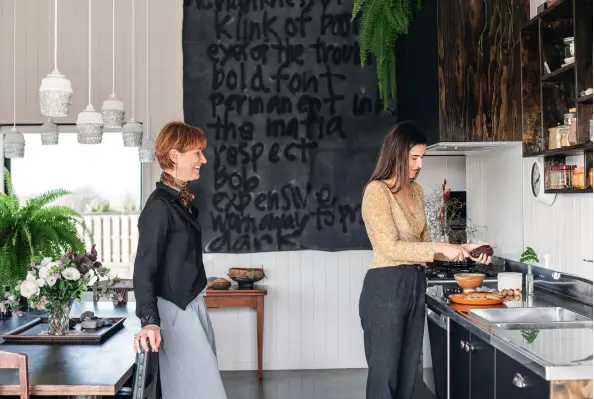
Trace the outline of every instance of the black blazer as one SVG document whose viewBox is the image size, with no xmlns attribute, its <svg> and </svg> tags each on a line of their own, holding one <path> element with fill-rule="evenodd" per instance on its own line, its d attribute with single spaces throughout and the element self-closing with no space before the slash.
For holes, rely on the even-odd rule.
<svg viewBox="0 0 594 399">
<path fill-rule="evenodd" d="M 150 324 L 161 325 L 157 305 L 157 297 L 161 297 L 173 303 L 183 310 L 205 288 L 207 280 L 202 258 L 201 231 L 198 221 L 198 210 L 191 205 L 184 207 L 176 190 L 158 181 L 156 188 L 148 199 L 138 221 L 139 239 L 133 274 L 133 286 L 136 299 L 136 315 L 140 318 L 142 327 Z"/>
</svg>

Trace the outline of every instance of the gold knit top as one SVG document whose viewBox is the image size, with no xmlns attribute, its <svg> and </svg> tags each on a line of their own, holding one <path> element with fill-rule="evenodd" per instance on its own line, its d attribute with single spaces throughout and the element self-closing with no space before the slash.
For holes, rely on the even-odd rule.
<svg viewBox="0 0 594 399">
<path fill-rule="evenodd" d="M 426 263 L 434 260 L 434 253 L 435 243 L 430 242 L 430 235 L 426 220 L 423 191 L 420 185 L 412 183 L 412 194 L 414 206 L 412 210 L 407 206 L 404 200 L 393 194 L 387 184 L 381 181 L 374 181 L 369 183 L 364 192 L 362 203 L 362 216 L 373 250 L 373 257 L 370 268 Z"/>
</svg>

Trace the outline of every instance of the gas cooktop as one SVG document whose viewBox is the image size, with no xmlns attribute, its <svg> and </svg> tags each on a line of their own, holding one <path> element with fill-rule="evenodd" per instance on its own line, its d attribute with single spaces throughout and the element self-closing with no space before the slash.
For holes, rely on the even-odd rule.
<svg viewBox="0 0 594 399">
<path fill-rule="evenodd" d="M 448 262 L 444 262 L 439 265 L 432 264 L 427 267 L 425 271 L 426 276 L 429 281 L 442 282 L 454 282 L 455 280 L 454 275 L 458 273 L 480 273 L 485 274 L 485 282 L 496 281 L 497 273 L 485 266 L 472 262 L 468 262 L 461 264 L 455 264 L 453 261 L 452 264 L 444 264 Z"/>
</svg>

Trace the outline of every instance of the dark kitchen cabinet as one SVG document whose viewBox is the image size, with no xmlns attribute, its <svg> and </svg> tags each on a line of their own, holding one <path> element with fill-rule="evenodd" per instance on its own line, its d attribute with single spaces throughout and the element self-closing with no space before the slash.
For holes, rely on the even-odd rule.
<svg viewBox="0 0 594 399">
<path fill-rule="evenodd" d="M 495 351 L 492 346 L 476 336 L 471 334 L 470 343 L 470 367 L 471 371 L 470 386 L 470 397 L 473 399 L 493 399 L 495 387 Z"/>
<path fill-rule="evenodd" d="M 495 351 L 493 347 L 470 332 L 455 322 L 450 322 L 450 398 L 463 399 L 493 399 L 495 394 L 494 390 L 495 378 Z"/>
<path fill-rule="evenodd" d="M 525 367 L 515 360 L 501 352 L 497 350 L 496 355 L 496 371 L 495 375 L 496 393 L 495 399 L 512 399 L 535 398 L 549 398 L 550 386 L 549 382 L 540 377 Z"/>
<path fill-rule="evenodd" d="M 468 1 L 464 0 L 425 0 L 409 29 L 408 34 L 400 37 L 396 45 L 397 101 L 397 116 L 399 120 L 413 120 L 426 132 L 430 145 L 440 142 L 462 142 L 521 141 L 522 118 L 521 101 L 521 55 L 519 41 L 521 24 L 526 18 L 526 2 L 519 0 Z"/>
</svg>

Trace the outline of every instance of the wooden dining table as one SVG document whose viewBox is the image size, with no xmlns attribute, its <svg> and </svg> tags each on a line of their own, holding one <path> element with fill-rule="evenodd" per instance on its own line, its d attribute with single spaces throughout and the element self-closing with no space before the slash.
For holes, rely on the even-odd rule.
<svg viewBox="0 0 594 399">
<path fill-rule="evenodd" d="M 62 344 L 58 345 L 40 344 L 8 344 L 0 340 L 0 351 L 27 353 L 29 374 L 30 394 L 41 396 L 72 396 L 80 398 L 101 398 L 115 395 L 133 374 L 136 354 L 133 350 L 133 338 L 140 328 L 140 321 L 135 315 L 135 303 L 131 302 L 124 306 L 116 307 L 110 302 L 75 302 L 71 315 L 78 317 L 84 311 L 93 311 L 98 317 L 127 317 L 122 328 L 101 344 Z M 19 395 L 18 371 L 3 368 L 0 372 L 0 396 Z M 39 316 L 34 314 L 26 314 L 22 316 L 13 315 L 10 319 L 0 321 L 0 335 L 12 330 Z"/>
</svg>

